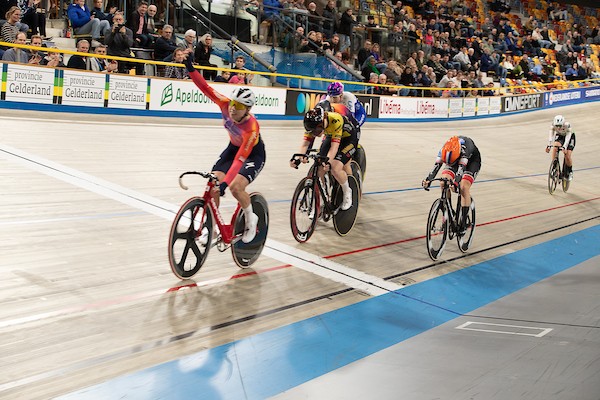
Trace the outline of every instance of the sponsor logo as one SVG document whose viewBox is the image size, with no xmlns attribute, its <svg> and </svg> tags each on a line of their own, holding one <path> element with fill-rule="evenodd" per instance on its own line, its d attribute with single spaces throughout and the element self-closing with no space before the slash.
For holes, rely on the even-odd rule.
<svg viewBox="0 0 600 400">
<path fill-rule="evenodd" d="M 579 91 L 573 91 L 571 92 L 567 92 L 557 93 L 551 92 L 546 94 L 547 99 L 547 103 L 550 105 L 560 102 L 580 99 L 581 97 L 581 92 Z"/>
<path fill-rule="evenodd" d="M 510 112 L 526 110 L 535 109 L 541 107 L 540 103 L 541 97 L 538 93 L 533 95 L 512 96 L 503 98 L 503 112 Z"/>
<path fill-rule="evenodd" d="M 304 114 L 308 111 L 316 106 L 320 102 L 325 99 L 326 95 L 317 93 L 299 93 L 296 102 L 296 111 L 300 114 Z"/>
<path fill-rule="evenodd" d="M 591 97 L 595 97 L 600 96 L 600 89 L 594 89 L 590 90 L 586 90 L 585 95 L 586 98 Z"/>
</svg>

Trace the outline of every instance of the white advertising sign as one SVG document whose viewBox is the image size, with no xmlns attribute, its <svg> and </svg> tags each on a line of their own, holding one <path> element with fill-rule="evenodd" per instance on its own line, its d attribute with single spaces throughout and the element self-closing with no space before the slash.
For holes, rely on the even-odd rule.
<svg viewBox="0 0 600 400">
<path fill-rule="evenodd" d="M 502 98 L 499 96 L 493 96 L 495 97 L 490 97 L 489 110 L 489 114 L 498 114 L 501 112 L 501 108 Z"/>
<path fill-rule="evenodd" d="M 477 98 L 469 97 L 467 97 L 463 99 L 463 110 L 462 115 L 465 116 L 474 116 L 476 108 Z"/>
<path fill-rule="evenodd" d="M 149 109 L 156 111 L 174 111 L 216 113 L 220 113 L 220 109 L 190 80 L 178 80 L 152 79 L 150 85 L 150 102 Z M 286 89 L 262 87 L 251 87 L 256 97 L 256 104 L 252 109 L 252 113 L 258 114 L 285 115 L 285 107 Z M 216 91 L 228 97 L 231 93 L 239 85 L 227 84 L 210 84 Z"/>
<path fill-rule="evenodd" d="M 62 92 L 62 99 L 61 104 L 66 105 L 83 106 L 104 107 L 104 95 L 106 83 L 106 74 L 89 72 L 80 70 L 64 70 Z"/>
<path fill-rule="evenodd" d="M 481 97 L 477 99 L 477 115 L 489 115 L 490 98 L 488 97 Z"/>
<path fill-rule="evenodd" d="M 379 118 L 406 118 L 415 119 L 438 118 L 448 118 L 448 99 L 428 98 L 394 97 L 384 96 L 380 98 L 379 113 Z"/>
<path fill-rule="evenodd" d="M 29 65 L 9 64 L 6 79 L 6 87 L 5 100 L 10 101 L 15 101 L 32 103 L 49 104 L 53 104 L 55 70 L 51 68 L 36 67 Z"/>
<path fill-rule="evenodd" d="M 450 98 L 449 101 L 449 117 L 453 118 L 457 117 L 461 117 L 463 114 L 463 99 L 459 98 Z"/>
<path fill-rule="evenodd" d="M 147 78 L 141 78 L 130 75 L 109 75 L 109 84 L 108 107 L 113 108 L 146 109 L 146 104 Z"/>
</svg>

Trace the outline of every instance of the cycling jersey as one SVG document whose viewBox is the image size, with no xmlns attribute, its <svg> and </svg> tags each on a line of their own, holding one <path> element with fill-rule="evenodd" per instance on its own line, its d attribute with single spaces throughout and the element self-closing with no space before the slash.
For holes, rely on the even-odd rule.
<svg viewBox="0 0 600 400">
<path fill-rule="evenodd" d="M 338 113 L 342 115 L 348 119 L 356 128 L 360 129 L 360 125 L 348 108 L 344 104 L 340 103 L 333 103 L 326 99 L 319 102 L 317 106 L 323 108 L 327 112 L 333 111 Z"/>
<path fill-rule="evenodd" d="M 340 103 L 332 103 L 331 100 L 331 96 L 327 95 L 325 99 L 333 104 L 343 104 L 352 114 L 358 123 L 358 127 L 362 126 L 366 120 L 366 111 L 363 105 L 352 92 L 343 92 Z"/>
<path fill-rule="evenodd" d="M 327 112 L 325 116 L 328 122 L 327 127 L 323 130 L 324 138 L 319 151 L 319 155 L 327 156 L 332 143 L 339 142 L 338 150 L 333 159 L 340 161 L 345 164 L 351 160 L 356 150 L 359 139 L 359 131 L 354 124 L 350 122 L 348 118 L 336 112 Z M 308 148 L 311 148 L 316 136 L 310 132 L 306 132 L 303 139 L 309 142 Z"/>
<path fill-rule="evenodd" d="M 224 126 L 229 135 L 231 145 L 235 146 L 233 153 L 230 149 L 223 152 L 219 161 L 215 166 L 221 166 L 225 165 L 229 166 L 227 171 L 216 170 L 226 173 L 224 180 L 228 185 L 246 164 L 245 170 L 250 168 L 259 169 L 251 176 L 256 177 L 256 176 L 264 164 L 265 156 L 264 150 L 253 152 L 254 147 L 262 141 L 259 130 L 260 130 L 258 122 L 252 114 L 244 121 L 238 124 L 234 122 L 229 113 L 229 107 L 230 99 L 216 91 L 206 82 L 201 73 L 197 71 L 189 72 L 190 77 L 201 91 L 220 108 L 224 122 Z M 249 158 L 252 152 L 252 159 Z M 228 164 L 228 160 L 232 162 Z M 259 147 L 264 149 L 264 146 Z"/>
<path fill-rule="evenodd" d="M 552 124 L 549 134 L 549 146 L 551 146 L 555 141 L 560 142 L 561 146 L 565 146 L 565 142 L 567 150 L 573 150 L 576 142 L 575 133 L 568 122 L 565 122 L 563 127 L 556 127 Z"/>
<path fill-rule="evenodd" d="M 461 146 L 461 153 L 458 159 L 454 163 L 447 165 L 444 171 L 446 171 L 453 176 L 459 176 L 473 183 L 481 167 L 481 156 L 479 151 L 473 140 L 464 136 L 458 136 Z M 443 165 L 442 154 L 441 148 L 435 162 L 434 168 L 428 176 L 427 179 L 429 181 L 433 180 Z"/>
</svg>

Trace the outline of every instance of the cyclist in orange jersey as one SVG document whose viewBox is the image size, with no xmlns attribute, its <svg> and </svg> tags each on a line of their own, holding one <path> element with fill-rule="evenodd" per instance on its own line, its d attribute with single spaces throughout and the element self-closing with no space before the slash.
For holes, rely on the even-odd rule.
<svg viewBox="0 0 600 400">
<path fill-rule="evenodd" d="M 227 187 L 239 203 L 244 213 L 246 224 L 242 240 L 245 243 L 251 242 L 255 237 L 258 220 L 258 216 L 253 212 L 249 194 L 245 191 L 248 184 L 254 181 L 264 166 L 266 158 L 265 146 L 260 134 L 260 128 L 257 120 L 249 111 L 255 103 L 255 95 L 248 87 L 239 87 L 233 90 L 230 98 L 221 94 L 208 85 L 200 72 L 195 69 L 192 63 L 192 57 L 188 56 L 185 62 L 190 77 L 199 89 L 220 108 L 225 126 L 230 138 L 230 143 L 222 153 L 212 168 L 212 172 L 218 177 L 220 183 L 219 188 L 219 193 L 222 197 Z M 218 204 L 219 197 L 215 200 Z"/>
</svg>

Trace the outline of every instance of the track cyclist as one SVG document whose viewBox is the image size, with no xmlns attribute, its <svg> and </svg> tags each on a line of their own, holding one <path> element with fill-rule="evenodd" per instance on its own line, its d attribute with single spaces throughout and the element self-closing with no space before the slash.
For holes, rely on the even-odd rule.
<svg viewBox="0 0 600 400">
<path fill-rule="evenodd" d="M 342 104 L 347 108 L 358 123 L 357 128 L 363 125 L 366 119 L 366 111 L 363 105 L 353 93 L 344 91 L 344 85 L 340 82 L 332 82 L 327 89 L 327 95 L 324 101 L 327 101 L 333 105 L 336 104 Z"/>
<path fill-rule="evenodd" d="M 423 188 L 428 188 L 444 163 L 446 166 L 442 172 L 442 176 L 447 178 L 453 180 L 456 185 L 460 185 L 461 195 L 461 213 L 462 217 L 460 229 L 462 233 L 466 228 L 466 220 L 469 214 L 469 208 L 471 204 L 471 198 L 470 189 L 481 167 L 481 156 L 479 151 L 473 140 L 465 136 L 453 136 L 447 140 L 439 152 L 435 162 L 434 168 L 422 182 Z M 445 191 L 444 182 L 440 182 L 441 189 Z"/>
<path fill-rule="evenodd" d="M 562 115 L 555 115 L 549 134 L 548 144 L 546 148 L 548 154 L 552 148 L 552 159 L 555 159 L 557 148 L 552 146 L 560 146 L 565 148 L 564 154 L 566 167 L 563 172 L 564 177 L 570 181 L 573 177 L 572 167 L 573 163 L 572 153 L 576 144 L 576 138 L 575 133 L 572 129 L 570 123 L 566 121 Z"/>
<path fill-rule="evenodd" d="M 216 175 L 220 182 L 218 191 L 220 196 L 214 193 L 216 205 L 228 186 L 232 195 L 239 202 L 245 216 L 245 229 L 241 239 L 245 243 L 249 243 L 254 239 L 259 218 L 253 211 L 250 196 L 245 190 L 249 183 L 254 181 L 264 166 L 266 155 L 264 143 L 261 138 L 259 124 L 255 117 L 249 111 L 255 103 L 255 95 L 248 87 L 236 87 L 229 98 L 215 91 L 195 68 L 192 63 L 192 57 L 188 56 L 185 62 L 190 77 L 199 89 L 217 105 L 221 111 L 225 128 L 229 135 L 230 143 L 221 154 L 212 168 L 212 172 Z"/>
<path fill-rule="evenodd" d="M 331 172 L 342 188 L 343 194 L 342 210 L 348 210 L 352 205 L 352 191 L 348 182 L 348 175 L 352 174 L 350 163 L 358 145 L 359 137 L 359 129 L 347 117 L 334 111 L 325 111 L 322 107 L 318 106 L 306 113 L 304 120 L 305 133 L 299 153 L 306 154 L 313 144 L 316 137 L 325 136 L 320 147 L 319 154 L 328 158 Z M 290 167 L 297 167 L 296 160 L 290 160 Z M 309 162 L 306 157 L 299 160 L 304 163 Z M 322 177 L 326 169 L 321 169 L 320 176 Z"/>
</svg>

